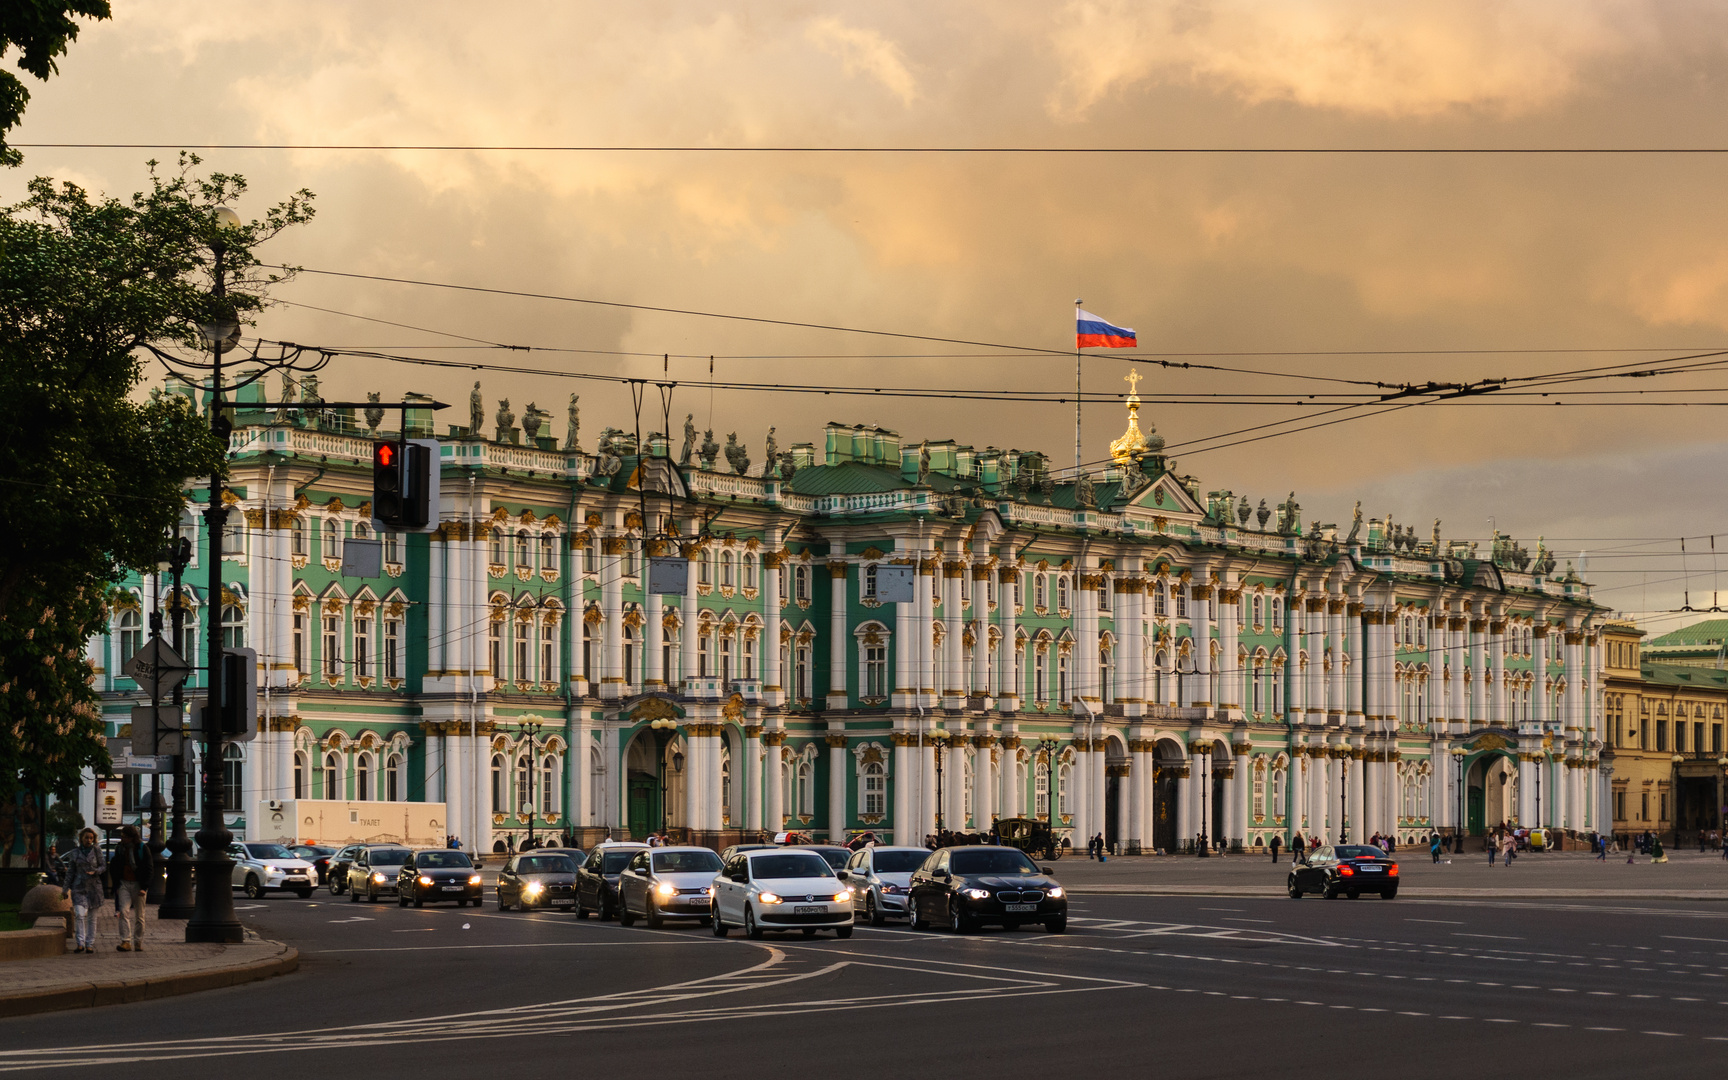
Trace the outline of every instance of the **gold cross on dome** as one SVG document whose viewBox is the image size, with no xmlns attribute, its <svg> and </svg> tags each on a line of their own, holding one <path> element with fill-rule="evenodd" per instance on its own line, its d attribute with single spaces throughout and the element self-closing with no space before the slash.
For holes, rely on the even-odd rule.
<svg viewBox="0 0 1728 1080">
<path fill-rule="evenodd" d="M 1130 392 L 1131 396 L 1137 396 L 1137 384 L 1144 379 L 1136 370 L 1131 368 L 1130 373 L 1123 379 L 1130 383 Z"/>
</svg>

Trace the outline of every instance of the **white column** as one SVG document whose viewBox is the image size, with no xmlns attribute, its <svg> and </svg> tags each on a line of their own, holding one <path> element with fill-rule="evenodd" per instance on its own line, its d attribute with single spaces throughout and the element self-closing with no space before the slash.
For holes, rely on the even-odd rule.
<svg viewBox="0 0 1728 1080">
<path fill-rule="evenodd" d="M 600 693 L 602 698 L 617 699 L 624 696 L 627 676 L 623 666 L 623 648 L 622 555 L 627 539 L 621 536 L 607 536 L 602 541 L 601 579 L 603 660 Z"/>
<path fill-rule="evenodd" d="M 827 706 L 831 709 L 844 709 L 849 705 L 847 689 L 849 645 L 853 644 L 847 631 L 848 583 L 846 561 L 832 560 L 827 563 L 831 586 L 830 655 L 827 695 Z"/>
<path fill-rule="evenodd" d="M 687 559 L 686 590 L 681 600 L 680 658 L 680 671 L 686 687 L 693 686 L 692 681 L 699 675 L 698 595 L 697 591 L 698 569 L 697 562 L 702 554 L 693 544 L 683 550 Z M 768 619 L 766 625 L 771 636 L 763 643 L 763 649 L 778 665 L 780 609 L 778 603 L 767 607 Z M 775 583 L 769 587 L 777 590 L 777 574 L 769 574 Z"/>
<path fill-rule="evenodd" d="M 917 839 L 913 843 L 921 844 L 925 836 L 934 832 L 936 812 L 936 747 L 930 738 L 927 724 L 922 744 L 918 749 L 918 762 L 917 767 L 920 790 L 917 817 Z"/>
<path fill-rule="evenodd" d="M 1289 806 L 1286 829 L 1292 834 L 1304 831 L 1308 817 L 1307 748 L 1300 740 L 1293 740 L 1290 749 L 1290 763 L 1287 780 Z"/>
<path fill-rule="evenodd" d="M 579 712 L 569 721 L 567 738 L 570 747 L 566 755 L 567 791 L 566 818 L 573 828 L 591 825 L 590 762 L 590 735 L 586 716 Z"/>
<path fill-rule="evenodd" d="M 953 733 L 946 746 L 939 751 L 943 756 L 944 788 L 942 795 L 944 804 L 942 817 L 945 826 L 951 831 L 963 831 L 966 826 L 964 807 L 964 779 L 965 735 L 960 733 Z"/>
<path fill-rule="evenodd" d="M 1092 741 L 1093 748 L 1091 758 L 1092 779 L 1090 788 L 1092 796 L 1090 812 L 1094 832 L 1104 833 L 1107 821 L 1107 793 L 1106 740 L 1098 734 Z M 1101 732 L 1103 725 L 1093 724 L 1095 731 Z"/>
<path fill-rule="evenodd" d="M 1211 666 L 1210 645 L 1212 639 L 1209 608 L 1210 586 L 1202 584 L 1193 587 L 1190 608 L 1191 623 L 1194 640 L 1195 687 L 1196 691 L 1193 700 L 1196 704 L 1212 706 L 1210 683 Z"/>
<path fill-rule="evenodd" d="M 1307 632 L 1307 647 L 1309 659 L 1306 700 L 1308 722 L 1318 726 L 1325 726 L 1327 704 L 1324 660 L 1325 638 L 1325 601 L 1322 594 L 1314 593 L 1309 595 L 1304 604 L 1304 622 Z"/>
<path fill-rule="evenodd" d="M 942 645 L 939 667 L 932 684 L 940 693 L 944 708 L 963 708 L 965 704 L 964 634 L 965 622 L 962 594 L 962 576 L 967 569 L 964 563 L 951 559 L 943 562 L 941 569 L 943 617 L 946 632 Z"/>
<path fill-rule="evenodd" d="M 1354 842 L 1364 842 L 1374 831 L 1366 827 L 1369 817 L 1363 812 L 1367 809 L 1366 792 L 1367 767 L 1369 763 L 1364 755 L 1363 759 L 1351 761 L 1349 796 L 1352 831 L 1351 837 Z"/>
<path fill-rule="evenodd" d="M 1177 784 L 1177 817 L 1175 846 L 1178 851 L 1196 836 L 1197 832 L 1194 826 L 1191 802 L 1193 789 L 1198 785 L 1198 778 L 1191 754 L 1183 767 L 1187 775 L 1179 774 Z"/>
<path fill-rule="evenodd" d="M 780 591 L 780 568 L 782 557 L 778 551 L 778 531 L 769 531 L 762 563 L 762 591 L 764 607 L 764 631 L 760 645 L 764 696 L 769 706 L 783 703 L 784 674 L 781 666 L 780 643 L 783 600 Z M 685 673 L 687 677 L 690 673 L 688 667 Z"/>
<path fill-rule="evenodd" d="M 829 792 L 827 820 L 829 843 L 843 844 L 848 823 L 847 807 L 851 764 L 846 735 L 838 733 L 830 733 L 826 739 L 829 750 Z"/>
<path fill-rule="evenodd" d="M 747 833 L 753 836 L 763 828 L 763 782 L 761 726 L 753 724 L 745 726 L 743 827 Z"/>
<path fill-rule="evenodd" d="M 1001 635 L 997 659 L 998 666 L 996 683 L 998 690 L 996 702 L 998 711 L 1010 713 L 1018 709 L 1023 689 L 1015 681 L 1015 643 L 1017 619 L 1014 603 L 1014 593 L 1019 571 L 1007 565 L 998 570 L 998 601 L 997 614 Z"/>
<path fill-rule="evenodd" d="M 1346 602 L 1337 595 L 1331 595 L 1327 602 L 1327 633 L 1333 662 L 1327 681 L 1326 706 L 1329 713 L 1338 713 L 1341 722 L 1348 708 L 1347 681 L 1347 666 L 1344 661 L 1345 656 L 1346 620 Z"/>
<path fill-rule="evenodd" d="M 1347 720 L 1352 727 L 1361 723 L 1364 712 L 1365 676 L 1364 639 L 1368 621 L 1360 603 L 1348 602 L 1346 606 L 1348 631 L 1347 651 L 1349 660 L 1349 670 L 1346 679 L 1346 700 Z"/>
<path fill-rule="evenodd" d="M 666 678 L 663 647 L 664 643 L 664 619 L 665 615 L 663 594 L 646 593 L 643 598 L 642 607 L 645 623 L 643 630 L 644 662 L 642 684 L 644 692 L 665 690 Z M 642 570 L 642 580 L 646 589 L 648 583 L 648 571 L 645 565 Z"/>
<path fill-rule="evenodd" d="M 927 708 L 936 706 L 936 692 L 934 641 L 934 599 L 935 575 L 939 567 L 939 560 L 920 551 L 919 571 L 915 583 L 917 611 L 916 627 L 917 668 L 916 672 L 917 702 Z M 926 805 L 926 813 L 933 824 L 934 804 Z M 930 781 L 933 790 L 933 776 Z"/>
<path fill-rule="evenodd" d="M 785 817 L 783 776 L 784 760 L 783 748 L 784 732 L 775 731 L 766 734 L 763 740 L 765 748 L 763 767 L 764 829 L 770 833 L 783 830 Z"/>
<path fill-rule="evenodd" d="M 1220 586 L 1217 614 L 1219 649 L 1218 663 L 1219 673 L 1220 700 L 1217 704 L 1218 708 L 1240 713 L 1244 698 L 1243 668 L 1238 657 L 1239 623 L 1239 593 Z"/>
<path fill-rule="evenodd" d="M 1143 739 L 1130 739 L 1129 744 L 1130 775 L 1124 787 L 1130 794 L 1126 813 L 1122 816 L 1125 850 L 1135 854 L 1147 849 L 1147 845 L 1144 834 L 1145 785 L 1148 779 Z"/>
<path fill-rule="evenodd" d="M 912 811 L 912 773 L 911 752 L 902 733 L 896 732 L 893 739 L 892 783 L 893 811 L 892 825 L 895 844 L 901 846 L 914 846 L 921 842 L 923 836 L 916 834 Z"/>
<path fill-rule="evenodd" d="M 1235 766 L 1235 791 L 1232 803 L 1235 824 L 1231 839 L 1241 839 L 1246 846 L 1252 817 L 1249 807 L 1252 795 L 1252 775 L 1248 753 L 1252 745 L 1246 741 L 1233 743 Z"/>
<path fill-rule="evenodd" d="M 1071 823 L 1077 845 L 1083 850 L 1085 843 L 1091 839 L 1094 831 L 1090 819 L 1091 798 L 1090 739 L 1086 733 L 1089 726 L 1082 721 L 1074 724 L 1075 736 L 1073 743 L 1074 760 L 1070 769 L 1068 786 Z"/>
<path fill-rule="evenodd" d="M 974 738 L 974 808 L 973 819 L 974 827 L 981 833 L 988 834 L 994 819 L 999 816 L 996 800 L 997 787 L 996 766 L 992 759 L 995 749 L 996 740 L 989 734 L 988 720 L 981 720 L 978 725 L 979 734 Z M 974 603 L 981 603 L 981 594 L 975 592 Z"/>
</svg>

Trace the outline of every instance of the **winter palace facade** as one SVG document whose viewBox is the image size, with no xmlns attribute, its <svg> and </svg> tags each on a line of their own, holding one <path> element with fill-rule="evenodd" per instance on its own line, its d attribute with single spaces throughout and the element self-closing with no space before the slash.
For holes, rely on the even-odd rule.
<svg viewBox="0 0 1728 1080">
<path fill-rule="evenodd" d="M 865 828 L 913 844 L 939 829 L 988 831 L 994 820 L 1050 814 L 1077 846 L 1099 832 L 1122 851 L 1184 851 L 1199 839 L 1252 846 L 1297 833 L 1337 840 L 1540 823 L 1581 832 L 1601 827 L 1609 790 L 1602 759 L 1600 610 L 1576 575 L 1502 537 L 1488 553 L 1378 519 L 1304 528 L 1294 496 L 1272 511 L 1173 472 L 1158 436 L 1139 430 L 1137 400 L 1107 466 L 1058 478 L 1039 453 L 908 442 L 879 427 L 828 424 L 822 445 L 798 444 L 753 467 L 736 441 L 636 439 L 610 429 L 584 450 L 574 400 L 562 440 L 532 406 L 520 427 L 505 406 L 483 432 L 477 386 L 469 426 L 444 426 L 438 531 L 376 538 L 370 523 L 371 445 L 379 421 L 262 402 L 258 383 L 234 412 L 222 594 L 211 597 L 197 506 L 183 519 L 198 553 L 180 593 L 199 664 L 209 618 L 259 655 L 259 733 L 223 762 L 236 835 L 260 801 L 300 798 L 444 802 L 450 831 L 482 851 L 535 831 L 624 837 L 662 828 L 710 845 L 784 827 L 836 838 Z M 116 738 L 143 697 L 121 667 L 146 640 L 150 610 L 173 604 L 168 581 L 134 577 L 117 590 L 110 632 L 90 645 Z M 377 577 L 359 577 L 343 558 L 352 540 L 383 540 Z M 432 435 L 433 412 L 410 409 L 409 434 Z"/>
</svg>

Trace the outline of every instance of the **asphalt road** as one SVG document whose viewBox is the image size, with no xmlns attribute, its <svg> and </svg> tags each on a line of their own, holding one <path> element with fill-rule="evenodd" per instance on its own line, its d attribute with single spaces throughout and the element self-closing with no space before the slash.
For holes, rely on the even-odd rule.
<svg viewBox="0 0 1728 1080">
<path fill-rule="evenodd" d="M 1106 1067 L 1180 1077 L 1379 1075 L 1667 1076 L 1721 1067 L 1728 1045 L 1728 907 L 1699 903 L 1553 903 L 1076 896 L 1067 935 L 1031 928 L 969 935 L 860 927 L 853 938 L 714 939 L 705 928 L 631 929 L 562 914 L 355 904 L 319 896 L 236 902 L 249 926 L 303 950 L 300 972 L 260 984 L 173 999 L 0 1022 L 0 1070 L 157 1077 L 330 1074 L 372 1077 L 612 1075 L 797 1076 L 1060 1075 Z"/>
</svg>

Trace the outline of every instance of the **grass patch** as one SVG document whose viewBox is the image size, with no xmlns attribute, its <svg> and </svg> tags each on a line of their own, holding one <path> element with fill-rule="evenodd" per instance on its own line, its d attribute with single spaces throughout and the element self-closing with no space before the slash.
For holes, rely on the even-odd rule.
<svg viewBox="0 0 1728 1080">
<path fill-rule="evenodd" d="M 30 924 L 19 916 L 19 903 L 0 903 L 0 932 L 7 931 L 30 929 Z"/>
</svg>

